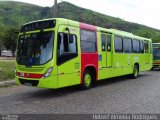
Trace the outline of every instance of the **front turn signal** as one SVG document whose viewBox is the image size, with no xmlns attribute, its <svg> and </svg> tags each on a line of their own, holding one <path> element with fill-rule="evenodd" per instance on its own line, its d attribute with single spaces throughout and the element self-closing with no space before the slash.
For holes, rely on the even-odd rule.
<svg viewBox="0 0 160 120">
<path fill-rule="evenodd" d="M 49 77 L 53 69 L 53 67 L 50 67 L 43 76 L 42 78 L 46 78 Z"/>
</svg>

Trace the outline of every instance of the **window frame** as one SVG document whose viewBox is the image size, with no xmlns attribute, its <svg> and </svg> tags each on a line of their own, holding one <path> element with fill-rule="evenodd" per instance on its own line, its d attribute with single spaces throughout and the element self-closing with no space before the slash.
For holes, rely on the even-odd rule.
<svg viewBox="0 0 160 120">
<path fill-rule="evenodd" d="M 140 40 L 140 50 L 141 54 L 144 54 L 144 41 L 142 40 Z"/>
<path fill-rule="evenodd" d="M 106 34 L 102 33 L 101 36 L 101 51 L 106 51 L 106 38 Z M 102 37 L 104 37 L 105 38 L 103 42 L 102 39 L 103 41 Z M 104 48 L 103 50 L 103 46 L 104 44 Z"/>
<path fill-rule="evenodd" d="M 149 41 L 144 40 L 144 53 L 146 53 L 146 54 L 149 53 Z M 145 44 L 146 42 L 148 46 L 147 47 L 147 52 L 146 51 L 145 47 L 146 49 Z"/>
<path fill-rule="evenodd" d="M 97 32 L 95 31 L 88 30 L 84 29 L 80 29 L 80 39 L 81 52 L 84 53 L 96 53 L 97 51 Z M 95 41 L 83 40 L 82 39 L 82 32 L 81 31 L 85 31 L 94 33 L 95 35 Z M 88 42 L 96 44 L 95 45 L 95 51 L 86 51 L 85 49 L 85 51 L 81 48 L 84 48 L 82 46 L 82 42 Z"/>
<path fill-rule="evenodd" d="M 106 48 L 107 48 L 107 52 L 111 52 L 112 48 L 112 35 L 111 34 L 107 34 L 107 44 Z M 110 38 L 110 46 L 108 44 L 108 35 Z M 110 47 L 110 48 L 109 50 L 108 47 Z"/>
<path fill-rule="evenodd" d="M 53 34 L 53 41 L 52 52 L 52 56 L 49 60 L 42 64 L 36 65 L 30 64 L 32 65 L 28 64 L 24 66 L 35 66 L 44 65 L 48 63 L 53 59 L 54 59 L 54 46 L 55 42 L 56 32 L 52 30 L 47 30 L 42 32 L 45 32 L 43 33 L 48 32 L 52 32 Z M 22 36 L 30 35 L 33 34 L 37 34 L 41 32 L 33 32 L 31 33 L 27 33 L 21 34 L 18 36 L 18 40 L 17 43 L 20 44 L 19 42 L 19 38 Z M 18 54 L 19 45 L 17 45 L 17 49 L 16 54 Z M 22 64 L 18 62 L 18 64 L 23 65 L 25 64 Z M 16 62 L 18 58 L 17 57 L 16 55 Z M 27 41 L 28 43 L 28 40 Z"/>
<path fill-rule="evenodd" d="M 118 35 L 114 35 L 114 49 L 115 53 L 123 53 L 123 37 Z M 116 49 L 115 44 L 115 38 L 117 37 L 121 38 L 122 42 L 122 50 L 120 51 L 116 51 L 115 47 Z"/>
<path fill-rule="evenodd" d="M 123 37 L 123 49 L 123 53 L 128 54 L 134 53 L 133 52 L 133 45 L 132 38 L 127 37 Z M 124 45 L 125 41 L 124 43 L 125 39 L 129 39 L 126 41 L 130 40 L 131 44 L 131 51 L 127 52 L 124 51 L 125 49 L 124 50 Z"/>
<path fill-rule="evenodd" d="M 136 39 L 132 39 L 132 49 L 133 53 L 138 54 L 142 53 L 141 52 L 140 44 L 140 40 Z M 136 49 L 139 48 L 139 51 L 135 51 L 134 46 L 134 42 L 135 40 L 137 43 L 137 40 L 139 45 L 138 48 L 136 44 Z"/>
<path fill-rule="evenodd" d="M 57 65 L 59 66 L 69 61 L 70 60 L 75 58 L 78 57 L 78 38 L 76 34 L 62 32 L 58 32 L 57 35 L 57 44 L 56 49 L 57 47 L 56 51 L 57 49 Z M 75 36 L 76 40 L 76 45 L 75 43 L 76 47 L 76 53 L 72 53 L 68 52 L 69 53 L 65 52 L 63 54 L 59 55 L 58 54 L 58 46 L 59 42 L 58 44 L 59 36 L 60 33 L 63 33 L 64 36 L 64 34 L 71 35 Z M 65 59 L 63 58 L 66 57 Z"/>
</svg>

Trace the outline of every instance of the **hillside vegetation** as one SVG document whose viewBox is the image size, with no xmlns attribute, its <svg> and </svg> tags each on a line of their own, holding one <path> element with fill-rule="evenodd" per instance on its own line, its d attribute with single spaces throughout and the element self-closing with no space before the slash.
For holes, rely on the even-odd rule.
<svg viewBox="0 0 160 120">
<path fill-rule="evenodd" d="M 160 30 L 159 30 L 142 25 L 125 21 L 119 18 L 112 17 L 86 9 L 79 7 L 67 2 L 62 2 L 58 4 L 58 17 L 66 18 L 74 20 L 91 24 L 107 28 L 114 28 L 125 31 L 132 32 L 132 33 L 143 37 L 152 38 L 154 42 L 160 42 Z M 53 16 L 52 14 L 53 8 L 54 7 L 43 7 L 30 4 L 17 2 L 9 1 L 1 1 L 0 4 L 0 40 L 3 40 L 3 36 L 5 35 L 5 31 L 9 31 L 7 30 L 11 28 L 19 29 L 20 26 L 25 23 L 31 21 L 44 18 L 49 18 Z"/>
</svg>

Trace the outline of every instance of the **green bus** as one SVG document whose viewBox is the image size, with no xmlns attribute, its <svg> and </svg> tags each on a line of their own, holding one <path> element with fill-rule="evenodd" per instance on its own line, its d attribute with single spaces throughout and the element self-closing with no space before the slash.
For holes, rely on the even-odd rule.
<svg viewBox="0 0 160 120">
<path fill-rule="evenodd" d="M 89 89 L 96 81 L 101 80 L 108 78 L 125 75 L 129 75 L 133 78 L 137 77 L 139 72 L 144 71 L 150 70 L 152 67 L 152 41 L 149 39 L 133 35 L 134 34 L 130 33 L 113 29 L 107 29 L 87 24 L 66 19 L 58 18 L 54 18 L 50 19 L 45 19 L 31 22 L 23 25 L 20 30 L 19 34 L 18 41 L 16 56 L 16 82 L 23 85 L 32 86 L 42 88 L 51 88 L 55 89 L 79 84 L 83 89 Z"/>
<path fill-rule="evenodd" d="M 160 67 L 160 43 L 154 43 L 152 44 L 153 48 L 153 68 L 151 69 L 158 68 Z"/>
</svg>

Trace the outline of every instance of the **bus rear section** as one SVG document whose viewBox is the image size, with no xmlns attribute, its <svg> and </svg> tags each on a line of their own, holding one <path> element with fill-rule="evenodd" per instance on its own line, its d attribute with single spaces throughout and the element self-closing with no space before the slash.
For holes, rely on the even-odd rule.
<svg viewBox="0 0 160 120">
<path fill-rule="evenodd" d="M 160 43 L 153 43 L 153 68 L 152 69 L 156 68 L 160 68 Z"/>
</svg>

